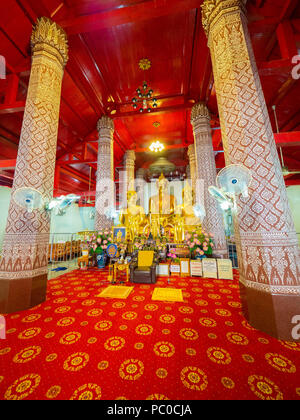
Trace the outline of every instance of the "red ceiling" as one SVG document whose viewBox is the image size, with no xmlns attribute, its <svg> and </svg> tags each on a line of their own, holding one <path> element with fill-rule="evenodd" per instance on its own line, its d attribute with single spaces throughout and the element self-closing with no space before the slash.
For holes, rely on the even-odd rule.
<svg viewBox="0 0 300 420">
<path fill-rule="evenodd" d="M 0 52 L 7 60 L 7 80 L 0 80 L 0 169 L 8 166 L 2 161 L 16 158 L 30 69 L 30 37 L 33 25 L 38 16 L 48 16 L 64 28 L 69 36 L 70 57 L 64 73 L 57 151 L 57 162 L 61 168 L 59 182 L 60 192 L 83 191 L 88 190 L 90 169 L 94 183 L 97 157 L 97 133 L 95 129 L 97 121 L 103 114 L 111 115 L 115 123 L 114 150 L 116 167 L 121 165 L 125 149 L 137 150 L 136 167 L 147 167 L 153 160 L 153 156 L 144 150 L 157 138 L 172 148 L 165 153 L 178 166 L 186 162 L 186 146 L 194 141 L 190 121 L 190 109 L 195 101 L 206 101 L 212 114 L 212 127 L 219 127 L 217 103 L 207 42 L 201 23 L 200 0 L 40 0 L 7 0 L 0 5 Z M 291 78 L 291 59 L 300 47 L 300 6 L 298 0 L 248 0 L 247 5 L 250 31 L 262 83 L 274 130 L 277 131 L 271 106 L 276 104 L 280 131 L 285 132 L 300 131 L 300 82 Z M 131 101 L 136 89 L 146 79 L 158 100 L 159 108 L 153 113 L 142 115 L 132 110 Z M 291 170 L 300 169 L 300 138 L 296 141 L 285 143 L 283 150 L 285 162 Z M 0 185 L 10 185 L 14 170 L 4 169 L 0 174 Z M 146 73 L 139 69 L 138 63 L 141 58 L 150 58 L 152 66 Z M 222 149 L 221 136 L 214 130 L 214 147 L 218 150 Z M 216 160 L 218 168 L 224 165 L 223 154 L 218 153 Z M 289 178 L 289 182 L 300 182 L 295 175 Z M 82 163 L 72 164 L 72 159 L 77 159 Z M 160 122 L 160 127 L 154 127 L 153 122 Z"/>
</svg>

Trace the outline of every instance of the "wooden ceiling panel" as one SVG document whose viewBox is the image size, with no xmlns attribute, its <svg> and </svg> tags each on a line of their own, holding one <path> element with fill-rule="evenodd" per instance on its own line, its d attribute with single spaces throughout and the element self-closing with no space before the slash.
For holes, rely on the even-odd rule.
<svg viewBox="0 0 300 420">
<path fill-rule="evenodd" d="M 62 0 L 8 0 L 0 4 L 0 53 L 6 57 L 9 72 L 21 73 L 21 82 L 17 96 L 18 100 L 25 99 L 31 60 L 29 47 L 32 27 L 38 16 L 47 16 L 63 26 L 69 35 L 69 60 L 64 73 L 58 136 L 57 157 L 61 165 L 61 160 L 70 161 L 72 154 L 84 161 L 83 146 L 88 141 L 97 139 L 96 123 L 103 114 L 111 115 L 115 122 L 114 148 L 115 166 L 122 165 L 124 153 L 129 148 L 137 151 L 136 165 L 150 164 L 154 157 L 146 151 L 152 141 L 158 139 L 167 146 L 166 156 L 176 164 L 187 163 L 186 148 L 193 140 L 190 112 L 193 103 L 201 100 L 206 102 L 213 116 L 212 127 L 219 127 L 217 102 L 209 50 L 201 21 L 201 0 Z M 278 39 L 278 27 L 281 22 L 290 22 L 295 38 L 296 45 L 300 46 L 300 6 L 298 0 L 247 0 L 250 33 L 264 91 L 274 131 L 275 127 L 271 105 L 276 103 L 280 130 L 284 131 L 300 129 L 299 82 L 291 79 L 291 57 L 281 58 L 282 47 Z M 23 115 L 17 106 L 11 114 L 0 113 L 0 158 L 12 159 L 16 157 Z M 76 191 L 87 189 L 90 166 L 94 177 L 95 166 L 94 162 L 65 165 L 61 178 L 62 187 Z M 132 97 L 145 79 L 158 97 L 159 106 L 156 111 L 142 115 L 132 109 Z M 85 159 L 95 160 L 97 155 L 97 143 L 89 143 L 85 150 Z M 298 147 L 294 146 L 286 153 L 291 165 L 300 159 Z M 138 63 L 141 58 L 150 58 L 152 66 L 145 73 L 139 69 Z M 0 101 L 4 101 L 5 94 L 9 87 L 8 80 L 0 83 Z M 224 165 L 224 155 L 217 156 L 218 165 Z M 154 128 L 153 123 L 159 121 L 161 126 Z"/>
</svg>

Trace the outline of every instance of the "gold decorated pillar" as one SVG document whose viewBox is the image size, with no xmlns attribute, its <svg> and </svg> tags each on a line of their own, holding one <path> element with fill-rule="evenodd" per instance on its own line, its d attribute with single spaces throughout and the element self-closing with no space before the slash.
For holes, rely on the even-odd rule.
<svg viewBox="0 0 300 420">
<path fill-rule="evenodd" d="M 208 192 L 208 187 L 215 184 L 217 175 L 212 141 L 209 111 L 204 103 L 199 103 L 193 106 L 191 114 L 191 122 L 193 127 L 196 165 L 196 178 L 199 184 L 198 188 L 203 187 L 201 191 L 203 195 L 202 202 L 203 202 L 206 214 L 203 221 L 203 228 L 208 232 L 213 234 L 214 238 L 214 255 L 223 257 L 227 257 L 228 254 L 222 214 L 216 201 Z"/>
<path fill-rule="evenodd" d="M 216 91 L 221 125 L 226 164 L 240 164 L 251 170 L 252 182 L 249 192 L 249 198 L 238 197 L 235 221 L 235 235 L 240 271 L 240 288 L 243 308 L 243 312 L 251 325 L 273 336 L 290 341 L 300 341 L 299 329 L 296 324 L 300 311 L 300 294 L 299 251 L 294 225 L 288 203 L 287 194 L 268 113 L 248 30 L 245 5 L 245 1 L 237 0 L 205 0 L 203 6 L 203 25 L 208 37 L 208 43 L 211 53 Z"/>
<path fill-rule="evenodd" d="M 125 152 L 124 159 L 124 164 L 126 173 L 127 185 L 127 190 L 134 190 L 135 169 L 135 152 L 132 150 L 128 150 Z"/>
<path fill-rule="evenodd" d="M 115 195 L 114 172 L 114 162 L 113 143 L 114 125 L 113 121 L 109 117 L 104 115 L 99 120 L 97 124 L 97 128 L 99 136 L 98 141 L 98 155 L 97 166 L 96 189 L 96 199 L 95 206 L 96 210 L 95 219 L 95 230 L 100 231 L 106 228 L 111 228 L 112 224 L 112 220 L 109 218 L 109 214 L 115 206 Z"/>
<path fill-rule="evenodd" d="M 195 194 L 196 194 L 196 162 L 195 149 L 194 144 L 192 144 L 188 146 L 189 167 L 189 172 L 191 183 L 191 185 Z"/>
<path fill-rule="evenodd" d="M 191 179 L 190 169 L 190 165 L 188 164 L 186 167 L 186 175 L 187 179 Z"/>
<path fill-rule="evenodd" d="M 21 206 L 15 194 L 21 188 L 31 188 L 40 193 L 44 201 L 50 201 L 53 193 L 54 175 L 62 80 L 65 65 L 68 59 L 68 51 L 67 38 L 65 32 L 48 18 L 43 17 L 38 19 L 31 36 L 32 62 L 29 84 L 19 144 L 11 198 L 0 264 L 0 313 L 9 313 L 27 309 L 40 303 L 46 299 L 48 254 L 50 223 L 50 215 L 42 207 L 29 212 L 26 208 Z"/>
</svg>

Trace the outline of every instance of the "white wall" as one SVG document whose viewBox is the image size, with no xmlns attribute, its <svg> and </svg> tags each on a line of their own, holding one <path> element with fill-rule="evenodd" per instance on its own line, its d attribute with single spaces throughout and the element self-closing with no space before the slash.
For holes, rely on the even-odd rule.
<svg viewBox="0 0 300 420">
<path fill-rule="evenodd" d="M 287 193 L 291 210 L 295 225 L 295 228 L 298 235 L 299 243 L 300 241 L 300 185 L 294 185 L 296 186 L 291 186 L 287 187 Z"/>
<path fill-rule="evenodd" d="M 94 230 L 94 219 L 89 219 L 89 214 L 93 207 L 80 207 L 79 208 L 77 204 L 73 204 L 66 210 L 66 214 L 59 216 L 54 215 L 54 212 L 51 216 L 51 224 L 50 233 L 76 233 L 80 231 L 87 230 Z M 8 212 L 11 193 L 11 189 L 7 187 L 0 186 L 0 253 L 2 248 L 3 239 L 5 231 Z"/>
<path fill-rule="evenodd" d="M 73 204 L 69 207 L 68 207 L 65 214 L 61 216 L 51 215 L 51 224 L 50 233 L 76 233 L 85 230 L 94 230 L 94 219 L 89 219 L 89 214 L 93 208 L 91 207 L 80 207 L 79 208 L 77 204 Z"/>
<path fill-rule="evenodd" d="M 7 218 L 8 214 L 10 199 L 11 193 L 11 189 L 7 187 L 1 186 L 0 187 L 0 253 L 2 249 L 2 247 L 3 239 L 5 231 Z"/>
<path fill-rule="evenodd" d="M 90 219 L 89 217 L 92 207 L 79 207 L 76 204 L 72 204 L 67 210 L 65 215 L 61 216 L 56 216 L 53 214 L 51 218 L 51 233 L 74 233 L 85 230 L 94 230 L 94 219 Z M 0 186 L 0 250 L 1 252 L 5 229 L 11 193 L 11 188 Z M 287 188 L 287 192 L 296 230 L 300 240 L 300 185 L 298 186 L 291 186 Z M 151 192 L 146 190 L 150 187 L 148 183 L 148 188 L 145 188 L 145 209 L 147 214 L 148 208 L 148 203 Z M 181 195 L 179 191 L 175 193 L 178 205 L 181 203 Z"/>
</svg>

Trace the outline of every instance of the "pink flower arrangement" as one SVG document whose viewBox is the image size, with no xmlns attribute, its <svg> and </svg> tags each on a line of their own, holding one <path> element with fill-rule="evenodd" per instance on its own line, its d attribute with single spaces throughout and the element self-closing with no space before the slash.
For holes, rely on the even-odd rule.
<svg viewBox="0 0 300 420">
<path fill-rule="evenodd" d="M 106 230 L 107 231 L 100 231 L 97 235 L 93 235 L 91 238 L 91 247 L 95 253 L 100 254 L 104 253 L 106 250 L 108 246 L 112 241 L 110 232 Z"/>
<path fill-rule="evenodd" d="M 214 246 L 213 239 L 212 235 L 207 233 L 203 230 L 202 232 L 198 231 L 195 231 L 191 233 L 186 233 L 185 238 L 185 242 L 186 244 L 190 249 L 192 255 L 212 255 L 212 250 Z"/>
<path fill-rule="evenodd" d="M 176 263 L 179 262 L 179 259 L 175 253 L 170 252 L 170 253 L 167 254 L 167 258 L 173 260 L 171 261 Z"/>
</svg>

